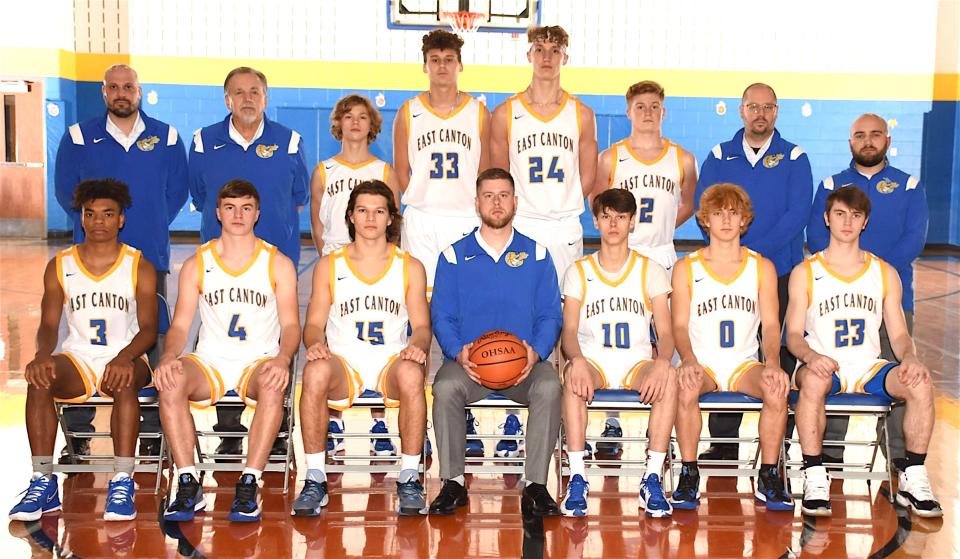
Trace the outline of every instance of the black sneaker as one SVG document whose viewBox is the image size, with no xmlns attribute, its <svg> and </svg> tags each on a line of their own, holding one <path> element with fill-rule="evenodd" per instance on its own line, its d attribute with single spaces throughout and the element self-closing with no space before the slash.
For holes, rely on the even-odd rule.
<svg viewBox="0 0 960 559">
<path fill-rule="evenodd" d="M 91 451 L 90 442 L 90 438 L 71 437 L 71 440 L 66 444 L 72 445 L 73 455 L 72 457 L 69 448 L 65 445 L 61 451 L 58 462 L 61 464 L 77 464 L 84 461 L 79 455 L 90 455 Z"/>
<path fill-rule="evenodd" d="M 786 493 L 784 481 L 777 469 L 770 470 L 762 470 L 758 476 L 755 497 L 759 501 L 765 503 L 768 511 L 794 511 L 794 503 L 789 494 Z"/>
<path fill-rule="evenodd" d="M 682 466 L 681 473 L 677 488 L 671 496 L 670 502 L 675 509 L 684 510 L 691 510 L 696 509 L 699 503 L 699 476 L 698 471 L 691 470 L 686 466 Z"/>
<path fill-rule="evenodd" d="M 216 458 L 214 462 L 222 463 L 239 462 L 243 453 L 242 437 L 223 437 L 214 454 L 221 455 L 238 455 L 234 457 L 228 457 Z"/>
<path fill-rule="evenodd" d="M 429 514 L 434 515 L 451 515 L 460 507 L 466 506 L 468 502 L 467 490 L 463 485 L 451 480 L 444 480 L 443 486 L 437 496 L 430 505 L 429 510 Z"/>
<path fill-rule="evenodd" d="M 738 444 L 724 443 L 719 443 L 711 446 L 698 456 L 698 461 L 736 460 L 738 457 Z"/>
<path fill-rule="evenodd" d="M 606 418 L 601 438 L 619 438 L 623 436 L 622 428 L 617 418 Z M 622 443 L 618 441 L 608 442 L 601 441 L 596 442 L 596 455 L 615 456 L 622 450 Z"/>
<path fill-rule="evenodd" d="M 190 521 L 194 519 L 195 512 L 201 511 L 205 509 L 205 501 L 200 483 L 190 474 L 184 473 L 179 476 L 176 496 L 173 502 L 168 505 L 163 515 L 164 520 L 173 522 Z"/>
<path fill-rule="evenodd" d="M 236 495 L 227 519 L 234 522 L 252 522 L 259 521 L 261 517 L 261 510 L 257 501 L 258 483 L 254 475 L 250 474 L 243 474 L 240 478 L 236 485 Z"/>
</svg>

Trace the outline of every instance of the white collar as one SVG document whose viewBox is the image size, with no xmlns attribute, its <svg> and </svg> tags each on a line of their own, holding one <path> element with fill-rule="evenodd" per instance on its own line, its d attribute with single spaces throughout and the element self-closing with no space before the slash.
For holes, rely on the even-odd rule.
<svg viewBox="0 0 960 559">
<path fill-rule="evenodd" d="M 479 246 L 496 262 L 498 262 L 502 256 L 507 250 L 513 242 L 515 231 L 511 225 L 511 233 L 502 250 L 498 252 L 485 241 L 480 233 L 480 229 L 478 228 L 475 233 L 475 237 Z"/>
<path fill-rule="evenodd" d="M 123 132 L 112 120 L 108 115 L 106 119 L 105 131 L 112 137 L 127 151 L 132 147 L 139 137 L 145 130 L 145 125 L 138 110 L 137 118 L 129 135 Z"/>
<path fill-rule="evenodd" d="M 245 151 L 263 135 L 265 121 L 266 119 L 264 115 L 262 118 L 259 127 L 251 140 L 247 141 L 239 132 L 235 127 L 232 121 L 232 114 L 228 120 L 228 127 L 229 137 L 244 149 Z"/>
<path fill-rule="evenodd" d="M 750 164 L 755 167 L 757 163 L 762 159 L 772 143 L 773 134 L 772 133 L 756 153 L 755 153 L 753 149 L 748 143 L 744 134 L 742 143 L 745 156 Z"/>
</svg>

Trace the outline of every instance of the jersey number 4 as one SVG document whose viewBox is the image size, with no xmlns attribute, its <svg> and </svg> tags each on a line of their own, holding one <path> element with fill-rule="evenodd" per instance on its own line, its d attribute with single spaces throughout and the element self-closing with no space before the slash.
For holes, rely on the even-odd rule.
<svg viewBox="0 0 960 559">
<path fill-rule="evenodd" d="M 455 179 L 459 178 L 459 154 L 454 151 L 449 153 L 432 153 L 431 157 L 434 167 L 430 170 L 429 179 L 440 179 L 444 178 L 451 179 Z M 449 165 L 444 170 L 444 159 Z"/>
<path fill-rule="evenodd" d="M 835 347 L 841 347 L 862 345 L 864 341 L 865 319 L 859 319 L 841 320 L 835 320 Z"/>
<path fill-rule="evenodd" d="M 529 183 L 544 183 L 544 178 L 543 172 L 544 170 L 544 162 L 542 156 L 529 157 Z M 555 155 L 551 160 L 547 171 L 546 178 L 555 180 L 563 183 L 565 175 L 563 169 L 558 168 L 559 158 Z"/>
<path fill-rule="evenodd" d="M 372 321 L 367 323 L 361 321 L 355 323 L 357 330 L 357 340 L 368 342 L 372 345 L 384 345 L 383 326 L 383 321 Z M 364 330 L 366 330 L 366 337 L 364 337 Z M 364 326 L 366 324 L 366 329 Z"/>
<path fill-rule="evenodd" d="M 246 331 L 244 326 L 238 326 L 238 323 L 240 315 L 235 313 L 232 317 L 230 324 L 228 328 L 228 337 L 235 337 L 240 339 L 240 341 L 245 341 L 247 336 Z"/>
</svg>

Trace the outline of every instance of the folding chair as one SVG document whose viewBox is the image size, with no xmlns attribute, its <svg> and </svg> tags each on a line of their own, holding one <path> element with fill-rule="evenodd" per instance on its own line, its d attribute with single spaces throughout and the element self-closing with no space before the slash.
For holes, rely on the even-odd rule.
<svg viewBox="0 0 960 559">
<path fill-rule="evenodd" d="M 63 403 L 57 402 L 56 407 L 59 424 L 68 443 L 66 447 L 69 454 L 71 464 L 54 464 L 54 471 L 66 473 L 93 472 L 113 472 L 115 455 L 76 454 L 74 450 L 74 445 L 69 443 L 73 439 L 110 439 L 112 434 L 108 431 L 78 432 L 68 429 L 63 413 L 68 409 L 78 407 L 113 407 L 113 399 L 95 393 L 91 398 L 81 404 Z M 156 477 L 154 495 L 159 492 L 163 469 L 163 458 L 166 453 L 166 445 L 163 431 L 155 433 L 139 433 L 138 438 L 154 438 L 160 441 L 160 451 L 158 456 L 143 456 L 138 454 L 134 456 L 135 462 L 134 473 L 154 473 Z M 164 297 L 158 293 L 158 334 L 165 334 L 170 326 L 171 315 L 169 307 Z M 156 390 L 151 384 L 141 389 L 138 395 L 141 410 L 149 408 L 158 409 L 159 403 Z M 76 463 L 82 461 L 88 463 Z"/>
<path fill-rule="evenodd" d="M 867 448 L 869 460 L 860 462 L 823 463 L 833 479 L 849 479 L 866 480 L 869 486 L 871 480 L 887 481 L 891 489 L 893 485 L 893 470 L 890 457 L 889 438 L 886 425 L 892 406 L 884 398 L 867 394 L 851 394 L 843 393 L 826 397 L 825 411 L 827 416 L 838 415 L 851 417 L 858 416 L 876 418 L 875 438 L 863 439 L 823 440 L 823 446 L 835 446 L 857 448 Z M 787 479 L 802 477 L 802 460 L 786 460 Z M 793 390 L 790 395 L 790 413 L 795 413 L 795 407 L 799 392 Z M 799 438 L 791 435 L 785 440 L 799 449 Z M 879 461 L 883 468 L 877 469 L 877 453 L 882 447 L 885 459 Z M 886 497 L 892 502 L 894 498 L 892 488 Z"/>
</svg>

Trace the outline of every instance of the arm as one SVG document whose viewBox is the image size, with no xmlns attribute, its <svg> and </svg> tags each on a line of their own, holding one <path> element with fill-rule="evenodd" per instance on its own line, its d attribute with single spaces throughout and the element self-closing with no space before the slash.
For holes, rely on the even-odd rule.
<svg viewBox="0 0 960 559">
<path fill-rule="evenodd" d="M 557 275 L 551 256 L 547 252 L 546 257 L 538 263 L 542 265 L 535 301 L 533 312 L 534 319 L 532 339 L 530 345 L 540 359 L 548 359 L 558 340 L 561 331 L 562 317 Z M 532 367 L 533 363 L 527 363 Z"/>
<path fill-rule="evenodd" d="M 825 203 L 828 193 L 822 180 L 818 186 L 814 199 L 811 206 L 811 211 L 807 222 L 806 231 L 807 247 L 812 254 L 823 250 L 829 245 L 829 230 L 824 223 Z"/>
<path fill-rule="evenodd" d="M 426 280 L 424 266 L 412 256 L 408 256 L 408 283 L 405 298 L 411 332 L 407 347 L 400 352 L 399 357 L 424 365 L 430 350 L 430 345 L 432 336 L 430 324 L 430 312 L 426 297 Z"/>
<path fill-rule="evenodd" d="M 145 354 L 156 343 L 157 337 L 158 321 L 156 279 L 156 270 L 146 258 L 140 257 L 138 266 L 135 297 L 137 305 L 137 319 L 139 330 L 128 345 L 121 350 L 105 367 L 102 382 L 105 387 L 110 390 L 125 389 L 132 384 L 134 377 L 134 360 Z"/>
<path fill-rule="evenodd" d="M 197 255 L 195 254 L 185 261 L 180 272 L 177 301 L 172 322 L 164 341 L 164 351 L 154 375 L 154 382 L 159 391 L 174 389 L 183 373 L 182 365 L 178 358 L 185 349 L 189 332 L 195 315 L 200 294 L 199 287 L 199 266 Z"/>
<path fill-rule="evenodd" d="M 79 222 L 79 211 L 72 207 L 72 199 L 74 190 L 80 179 L 78 172 L 80 168 L 78 161 L 80 153 L 79 148 L 75 146 L 68 131 L 62 136 L 56 156 L 55 171 L 55 195 L 58 203 L 72 220 L 75 224 Z"/>
<path fill-rule="evenodd" d="M 780 360 L 781 330 L 779 321 L 778 280 L 775 267 L 769 259 L 762 258 L 760 262 L 759 307 L 761 323 L 762 347 L 764 367 L 761 373 L 761 381 L 772 389 L 775 396 L 785 400 L 788 396 L 790 388 L 790 380 L 786 372 L 781 369 Z"/>
<path fill-rule="evenodd" d="M 690 314 L 689 310 L 691 298 L 690 287 L 688 283 L 689 264 L 688 259 L 684 258 L 677 261 L 674 267 L 672 275 L 671 316 L 675 347 L 681 358 L 682 362 L 678 370 L 678 379 L 681 389 L 688 390 L 700 390 L 703 376 L 705 372 L 693 351 L 688 329 Z"/>
<path fill-rule="evenodd" d="M 694 213 L 699 209 L 700 200 L 705 190 L 710 186 L 719 182 L 719 161 L 712 150 L 707 154 L 701 167 L 694 195 Z M 709 242 L 709 233 L 698 223 L 703 239 Z"/>
<path fill-rule="evenodd" d="M 491 128 L 489 144 L 490 150 L 490 154 L 489 165 L 510 171 L 508 137 L 508 102 L 506 101 L 495 108 L 491 120 Z"/>
<path fill-rule="evenodd" d="M 169 167 L 167 177 L 167 183 L 165 192 L 168 215 L 168 225 L 172 223 L 185 203 L 188 197 L 188 183 L 187 158 L 182 140 L 178 134 L 176 144 L 169 148 Z"/>
<path fill-rule="evenodd" d="M 280 334 L 279 351 L 276 357 L 266 362 L 261 368 L 259 372 L 265 383 L 266 388 L 282 392 L 286 389 L 290 379 L 290 365 L 299 348 L 300 342 L 300 333 L 299 310 L 297 291 L 297 275 L 292 261 L 284 255 L 278 252 L 273 257 L 272 262 L 273 272 L 276 283 L 275 289 L 278 319 L 281 329 Z"/>
<path fill-rule="evenodd" d="M 35 357 L 25 368 L 25 379 L 30 385 L 49 390 L 56 375 L 56 367 L 51 355 L 56 348 L 58 340 L 58 333 L 64 302 L 64 292 L 59 280 L 56 263 L 56 256 L 47 263 L 43 278 L 44 290 L 41 303 L 41 313 L 40 322 L 37 333 L 37 351 Z"/>
<path fill-rule="evenodd" d="M 836 361 L 814 351 L 805 340 L 804 335 L 807 308 L 809 304 L 808 287 L 809 263 L 803 262 L 795 267 L 791 273 L 788 286 L 788 304 L 785 318 L 787 335 L 787 346 L 790 352 L 813 373 L 825 378 L 831 376 L 838 368 Z"/>
<path fill-rule="evenodd" d="M 681 192 L 681 201 L 676 220 L 675 227 L 679 227 L 693 215 L 695 204 L 695 193 L 697 186 L 697 170 L 695 157 L 688 151 L 682 149 L 682 162 L 683 178 L 680 186 Z"/>
<path fill-rule="evenodd" d="M 206 188 L 203 178 L 202 168 L 204 161 L 205 154 L 198 151 L 197 143 L 199 139 L 202 146 L 202 133 L 199 129 L 194 135 L 189 153 L 187 170 L 188 172 L 188 187 L 193 206 L 197 211 L 202 213 L 205 202 Z"/>
<path fill-rule="evenodd" d="M 657 332 L 657 356 L 648 373 L 640 384 L 636 387 L 641 401 L 647 403 L 659 402 L 664 396 L 666 389 L 666 383 L 675 370 L 672 366 L 674 347 L 670 310 L 668 302 L 668 293 L 664 292 L 653 297 L 651 302 L 653 307 L 654 324 Z"/>
<path fill-rule="evenodd" d="M 902 214 L 910 217 L 905 221 L 905 227 L 901 237 L 894 245 L 894 250 L 887 254 L 888 261 L 895 267 L 900 268 L 910 266 L 914 260 L 918 257 L 923 249 L 926 240 L 929 216 L 929 210 L 923 185 L 919 183 L 910 193 L 908 207 Z"/>
<path fill-rule="evenodd" d="M 592 209 L 592 203 L 594 198 L 606 190 L 611 187 L 613 168 L 612 162 L 614 155 L 612 148 L 608 148 L 599 154 L 593 187 L 588 197 L 588 204 Z"/>
<path fill-rule="evenodd" d="M 384 182 L 393 193 L 395 203 L 398 209 L 401 207 L 401 192 L 399 184 L 399 179 L 397 174 L 391 166 L 387 163 L 386 168 L 386 174 Z"/>
<path fill-rule="evenodd" d="M 292 188 L 293 190 L 293 200 L 298 214 L 309 201 L 310 197 L 310 179 L 306 164 L 306 160 L 302 137 L 298 142 L 297 152 L 294 156 L 294 176 Z M 300 232 L 297 232 L 298 237 Z"/>
<path fill-rule="evenodd" d="M 407 128 L 408 114 L 409 109 L 407 103 L 404 103 L 398 111 L 394 120 L 393 137 L 393 166 L 396 172 L 400 193 L 405 192 L 410 180 L 411 169 L 408 157 L 408 137 L 409 133 Z"/>
<path fill-rule="evenodd" d="M 458 277 L 455 265 L 448 261 L 446 253 L 453 250 L 452 246 L 439 255 L 435 277 L 434 286 L 430 302 L 431 318 L 434 334 L 447 359 L 455 359 L 461 352 L 465 345 L 460 335 L 460 317 L 458 297 Z"/>
<path fill-rule="evenodd" d="M 319 260 L 314 269 L 313 273 L 311 299 L 308 305 L 303 332 L 303 342 L 306 349 L 306 357 L 308 361 L 329 358 L 331 355 L 326 345 L 325 329 L 332 302 L 332 295 L 330 291 L 330 268 L 332 264 L 329 256 L 324 256 Z"/>
<path fill-rule="evenodd" d="M 926 384 L 930 382 L 930 373 L 928 368 L 920 362 L 916 354 L 915 344 L 908 331 L 902 307 L 902 286 L 897 272 L 891 265 L 883 264 L 883 271 L 887 287 L 883 302 L 883 321 L 886 327 L 892 350 L 901 363 L 897 370 L 899 380 L 906 386 L 914 387 L 920 384 Z"/>
<path fill-rule="evenodd" d="M 591 402 L 594 396 L 595 388 L 589 364 L 583 355 L 579 342 L 578 335 L 580 312 L 582 302 L 578 299 L 569 295 L 564 296 L 562 311 L 561 350 L 568 362 L 563 372 L 563 383 L 569 386 L 574 394 L 586 402 Z"/>
<path fill-rule="evenodd" d="M 491 121 L 491 114 L 485 105 L 481 104 L 480 133 L 481 151 L 478 169 L 478 173 L 483 171 L 491 167 L 490 158 Z"/>
<path fill-rule="evenodd" d="M 318 254 L 322 254 L 324 243 L 323 239 L 324 225 L 319 214 L 325 192 L 324 187 L 325 181 L 323 167 L 323 162 L 319 162 L 312 173 L 311 182 L 310 213 L 311 232 L 314 244 Z"/>
<path fill-rule="evenodd" d="M 785 186 L 788 198 L 786 208 L 786 213 L 779 218 L 774 228 L 757 240 L 754 250 L 765 255 L 778 253 L 791 243 L 802 231 L 809 218 L 812 204 L 811 193 L 813 189 L 813 183 L 810 165 L 806 154 L 802 153 L 795 161 L 791 162 L 791 169 Z"/>
<path fill-rule="evenodd" d="M 579 152 L 578 163 L 583 197 L 588 197 L 592 192 L 596 181 L 598 148 L 595 116 L 593 110 L 585 104 L 578 101 L 581 131 L 578 146 Z"/>
</svg>

